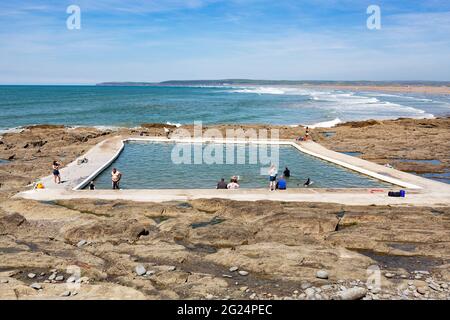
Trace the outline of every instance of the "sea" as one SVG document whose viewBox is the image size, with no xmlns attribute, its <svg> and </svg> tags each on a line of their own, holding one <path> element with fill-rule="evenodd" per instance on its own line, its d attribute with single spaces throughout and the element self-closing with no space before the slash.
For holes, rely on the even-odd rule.
<svg viewBox="0 0 450 320">
<path fill-rule="evenodd" d="M 345 90 L 317 89 L 273 86 L 222 86 L 216 87 L 194 86 L 0 86 L 0 132 L 12 131 L 24 126 L 40 124 L 60 124 L 70 126 L 92 126 L 100 128 L 136 127 L 143 123 L 164 123 L 180 125 L 191 124 L 195 121 L 201 121 L 205 124 L 227 123 L 301 125 L 331 127 L 341 122 L 372 119 L 394 119 L 402 117 L 429 118 L 450 115 L 450 95 L 437 95 L 404 93 L 360 92 Z"/>
</svg>

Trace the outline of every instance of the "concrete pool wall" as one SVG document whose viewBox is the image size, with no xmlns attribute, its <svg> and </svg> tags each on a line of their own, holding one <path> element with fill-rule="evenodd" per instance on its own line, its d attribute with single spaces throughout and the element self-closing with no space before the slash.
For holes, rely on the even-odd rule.
<svg viewBox="0 0 450 320">
<path fill-rule="evenodd" d="M 303 201 L 330 202 L 348 204 L 392 204 L 433 205 L 450 204 L 450 186 L 445 184 L 383 166 L 358 158 L 332 151 L 314 142 L 298 142 L 291 140 L 282 140 L 278 141 L 266 140 L 251 141 L 247 140 L 235 140 L 231 142 L 224 139 L 170 139 L 158 137 L 128 137 L 116 136 L 103 141 L 96 145 L 85 154 L 60 170 L 64 184 L 54 184 L 50 175 L 39 180 L 46 186 L 44 190 L 30 190 L 19 193 L 17 197 L 39 200 L 47 200 L 89 198 L 113 200 L 117 199 L 137 201 L 155 201 L 186 200 L 200 198 L 218 198 L 253 201 L 262 200 L 285 201 Z M 327 189 L 290 188 L 287 192 L 271 192 L 267 190 L 255 189 L 227 190 L 175 189 L 159 189 L 149 190 L 143 189 L 115 190 L 81 190 L 100 173 L 116 160 L 124 148 L 126 141 L 199 143 L 248 143 L 289 145 L 304 153 L 360 173 L 392 184 L 392 188 Z M 401 187 L 407 189 L 407 198 L 397 198 L 387 197 L 387 190 L 397 190 Z M 77 160 L 87 158 L 88 162 L 81 165 L 77 164 Z"/>
<path fill-rule="evenodd" d="M 322 160 L 326 161 L 372 178 L 405 188 L 412 189 L 421 189 L 421 187 L 411 183 L 406 182 L 391 176 L 387 176 L 367 169 L 345 161 L 346 157 L 350 157 L 346 160 L 361 159 L 350 156 L 344 155 L 343 159 L 337 159 L 333 151 L 324 148 L 321 150 L 316 147 L 315 150 L 311 148 L 306 148 L 295 141 L 287 140 L 240 140 L 214 139 L 212 138 L 170 139 L 154 137 L 130 137 L 122 140 L 119 148 L 112 156 L 109 160 L 102 165 L 79 184 L 72 189 L 75 190 L 80 190 L 84 188 L 94 179 L 114 162 L 119 157 L 125 146 L 125 142 L 150 142 L 165 143 L 205 143 L 238 144 L 255 144 L 278 145 L 291 146 L 301 152 Z M 312 146 L 315 144 L 314 142 L 307 142 L 302 144 Z"/>
</svg>

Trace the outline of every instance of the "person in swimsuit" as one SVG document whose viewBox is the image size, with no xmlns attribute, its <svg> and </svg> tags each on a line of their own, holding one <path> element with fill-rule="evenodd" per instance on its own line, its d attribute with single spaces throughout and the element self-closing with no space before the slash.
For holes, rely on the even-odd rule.
<svg viewBox="0 0 450 320">
<path fill-rule="evenodd" d="M 276 186 L 276 182 L 277 170 L 275 166 L 275 165 L 272 164 L 269 170 L 269 190 L 271 191 L 275 190 Z"/>
<path fill-rule="evenodd" d="M 61 182 L 60 172 L 59 169 L 61 165 L 61 164 L 56 161 L 53 161 L 52 167 L 53 171 L 52 170 L 54 181 L 55 183 L 60 184 Z"/>
<path fill-rule="evenodd" d="M 120 188 L 119 184 L 122 176 L 121 172 L 119 171 L 115 168 L 114 167 L 111 173 L 112 181 L 112 186 L 113 190 L 119 190 Z"/>
</svg>

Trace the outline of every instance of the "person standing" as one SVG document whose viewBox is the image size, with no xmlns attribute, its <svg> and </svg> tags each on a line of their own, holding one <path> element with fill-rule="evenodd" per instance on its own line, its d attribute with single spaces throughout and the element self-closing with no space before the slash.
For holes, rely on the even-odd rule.
<svg viewBox="0 0 450 320">
<path fill-rule="evenodd" d="M 61 182 L 60 171 L 59 171 L 61 164 L 59 162 L 55 161 L 54 160 L 52 166 L 53 172 L 52 170 L 54 181 L 55 183 L 60 184 Z"/>
<path fill-rule="evenodd" d="M 276 186 L 276 182 L 277 170 L 276 166 L 272 164 L 269 170 L 269 190 L 272 191 L 274 190 Z"/>
<path fill-rule="evenodd" d="M 119 184 L 122 177 L 122 175 L 120 171 L 119 171 L 115 168 L 114 167 L 111 173 L 112 179 L 112 186 L 113 190 L 119 190 L 120 188 Z"/>
</svg>

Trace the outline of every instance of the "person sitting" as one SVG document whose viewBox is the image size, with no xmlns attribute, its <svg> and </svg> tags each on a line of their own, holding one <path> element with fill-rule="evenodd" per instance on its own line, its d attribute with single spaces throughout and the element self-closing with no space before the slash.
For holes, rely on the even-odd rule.
<svg viewBox="0 0 450 320">
<path fill-rule="evenodd" d="M 286 190 L 287 188 L 287 183 L 284 176 L 282 176 L 278 179 L 277 184 L 277 189 L 280 190 Z"/>
<path fill-rule="evenodd" d="M 91 181 L 89 185 L 89 190 L 95 190 L 95 185 L 94 181 Z"/>
<path fill-rule="evenodd" d="M 217 189 L 227 189 L 227 184 L 224 180 L 224 178 L 222 178 L 221 181 L 218 182 L 216 188 Z"/>
<path fill-rule="evenodd" d="M 230 181 L 231 182 L 227 185 L 227 189 L 239 189 L 240 187 L 240 186 L 237 181 L 237 180 L 232 178 Z"/>
<path fill-rule="evenodd" d="M 285 166 L 285 169 L 283 173 L 284 177 L 289 178 L 290 176 L 290 171 L 287 166 L 286 168 Z"/>
<path fill-rule="evenodd" d="M 307 181 L 304 183 L 304 187 L 308 187 L 311 183 L 311 181 L 309 177 L 308 177 Z"/>
</svg>

